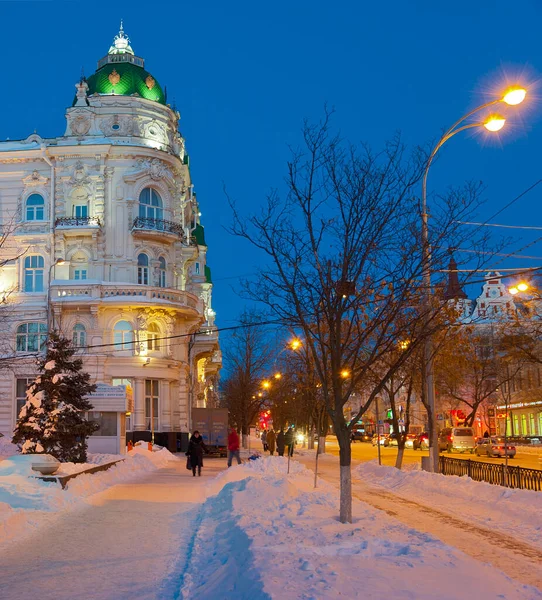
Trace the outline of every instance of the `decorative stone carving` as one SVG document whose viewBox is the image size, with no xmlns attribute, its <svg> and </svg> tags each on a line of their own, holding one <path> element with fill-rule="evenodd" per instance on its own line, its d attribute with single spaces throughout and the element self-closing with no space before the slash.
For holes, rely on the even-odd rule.
<svg viewBox="0 0 542 600">
<path fill-rule="evenodd" d="M 76 115 L 71 121 L 71 127 L 72 133 L 78 136 L 83 136 L 87 134 L 90 129 L 91 125 L 91 121 L 87 116 L 83 115 Z"/>
<path fill-rule="evenodd" d="M 146 85 L 149 90 L 152 90 L 155 86 L 156 83 L 154 78 L 149 74 L 146 79 L 145 82 Z"/>
<path fill-rule="evenodd" d="M 136 165 L 136 171 L 141 171 L 145 172 L 154 180 L 159 180 L 163 178 L 171 178 L 172 174 L 168 166 L 164 162 L 157 158 L 151 159 L 138 159 Z"/>
<path fill-rule="evenodd" d="M 121 76 L 114 68 L 113 71 L 109 74 L 108 78 L 110 82 L 113 86 L 115 86 L 120 82 Z"/>
<path fill-rule="evenodd" d="M 43 176 L 35 169 L 31 174 L 24 178 L 22 180 L 25 187 L 32 187 L 43 186 L 47 185 L 49 179 Z"/>
<path fill-rule="evenodd" d="M 107 136 L 126 136 L 139 135 L 140 131 L 137 121 L 131 117 L 125 116 L 112 115 L 101 120 L 99 126 L 100 130 Z"/>
<path fill-rule="evenodd" d="M 81 186 L 85 184 L 87 185 L 91 183 L 90 179 L 87 172 L 87 167 L 82 161 L 78 160 L 75 164 L 73 173 L 69 181 L 71 185 Z"/>
</svg>

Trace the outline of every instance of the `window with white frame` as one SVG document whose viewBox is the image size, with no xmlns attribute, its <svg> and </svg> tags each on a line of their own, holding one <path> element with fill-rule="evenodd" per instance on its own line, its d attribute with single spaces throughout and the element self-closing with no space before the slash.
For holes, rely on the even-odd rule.
<svg viewBox="0 0 542 600">
<path fill-rule="evenodd" d="M 38 255 L 33 255 L 25 257 L 24 261 L 24 292 L 43 292 L 44 288 L 44 260 L 42 256 Z"/>
<path fill-rule="evenodd" d="M 159 339 L 161 335 L 160 329 L 156 323 L 152 323 L 148 325 L 147 334 L 147 351 L 158 351 L 160 348 L 160 343 Z"/>
<path fill-rule="evenodd" d="M 44 221 L 45 211 L 44 212 L 45 205 L 44 198 L 39 194 L 31 194 L 26 200 L 26 221 Z"/>
<path fill-rule="evenodd" d="M 76 323 L 73 329 L 72 336 L 72 341 L 73 345 L 77 348 L 82 348 L 86 346 L 87 342 L 86 333 L 86 329 L 84 325 L 80 323 Z"/>
<path fill-rule="evenodd" d="M 77 204 L 79 205 L 75 205 L 72 207 L 73 213 L 73 217 L 77 218 L 81 218 L 83 219 L 88 217 L 88 205 L 84 204 Z"/>
<path fill-rule="evenodd" d="M 138 255 L 138 284 L 147 285 L 149 284 L 149 259 L 147 255 L 143 253 Z"/>
<path fill-rule="evenodd" d="M 73 272 L 74 276 L 73 279 L 76 280 L 86 280 L 87 278 L 88 270 L 85 268 L 75 268 Z"/>
<path fill-rule="evenodd" d="M 159 421 L 158 417 L 159 403 L 159 380 L 151 379 L 147 379 L 145 382 L 145 418 L 148 430 L 152 430 L 156 431 L 158 429 Z"/>
<path fill-rule="evenodd" d="M 131 379 L 121 378 L 112 378 L 112 385 L 115 386 L 124 385 L 126 388 L 127 395 L 133 395 L 133 387 Z M 126 422 L 125 426 L 127 431 L 132 431 L 132 426 L 131 413 L 126 413 Z"/>
<path fill-rule="evenodd" d="M 157 191 L 151 188 L 146 188 L 141 191 L 139 198 L 139 217 L 149 219 L 163 219 L 163 203 L 161 198 Z"/>
<path fill-rule="evenodd" d="M 125 321 L 118 321 L 114 327 L 114 338 L 115 350 L 132 350 L 133 346 L 133 333 L 132 326 L 129 322 Z"/>
<path fill-rule="evenodd" d="M 17 329 L 16 336 L 16 348 L 17 352 L 37 352 L 43 350 L 45 346 L 47 337 L 47 327 L 45 323 L 35 322 L 21 324 Z"/>
<path fill-rule="evenodd" d="M 165 288 L 166 286 L 166 262 L 164 257 L 159 257 L 159 281 L 158 283 L 159 287 Z"/>
</svg>

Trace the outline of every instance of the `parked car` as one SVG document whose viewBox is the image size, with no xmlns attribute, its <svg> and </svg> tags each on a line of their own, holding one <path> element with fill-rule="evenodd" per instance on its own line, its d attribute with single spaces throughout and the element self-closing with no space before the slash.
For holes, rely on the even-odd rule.
<svg viewBox="0 0 542 600">
<path fill-rule="evenodd" d="M 391 433 L 388 438 L 388 446 L 398 446 L 398 434 L 394 433 Z"/>
<path fill-rule="evenodd" d="M 414 449 L 414 441 L 416 440 L 417 436 L 414 434 L 407 434 L 405 442 L 405 448 L 410 449 Z"/>
<path fill-rule="evenodd" d="M 451 453 L 455 451 L 462 452 L 467 452 L 474 453 L 476 444 L 473 429 L 470 427 L 455 427 L 451 428 L 446 428 L 441 431 L 438 439 L 439 451 L 446 451 Z"/>
<path fill-rule="evenodd" d="M 417 435 L 413 441 L 413 449 L 416 450 L 420 449 L 421 450 L 425 450 L 429 448 L 429 437 L 427 432 L 424 432 Z"/>
<path fill-rule="evenodd" d="M 475 452 L 477 456 L 499 457 L 503 457 L 507 454 L 509 458 L 513 458 L 516 454 L 516 448 L 508 442 L 505 444 L 504 438 L 498 437 L 493 437 L 489 438 L 480 438 L 477 442 Z"/>
<path fill-rule="evenodd" d="M 360 430 L 353 430 L 351 433 L 351 438 L 352 442 L 356 441 L 365 442 L 370 442 L 372 438 L 372 436 L 368 433 L 364 431 Z"/>
<path fill-rule="evenodd" d="M 383 446 L 388 446 L 389 444 L 389 440 L 388 442 L 389 435 L 387 434 L 380 434 L 380 445 Z M 378 444 L 378 434 L 374 434 L 372 440 L 372 445 L 375 446 Z"/>
</svg>

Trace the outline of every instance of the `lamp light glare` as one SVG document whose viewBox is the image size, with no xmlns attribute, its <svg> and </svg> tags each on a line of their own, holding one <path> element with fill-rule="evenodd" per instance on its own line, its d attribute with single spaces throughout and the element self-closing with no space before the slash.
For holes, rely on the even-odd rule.
<svg viewBox="0 0 542 600">
<path fill-rule="evenodd" d="M 517 287 L 510 287 L 509 290 L 510 294 L 515 295 L 519 293 L 519 291 Z"/>
<path fill-rule="evenodd" d="M 492 115 L 483 123 L 486 129 L 491 132 L 496 132 L 502 129 L 506 121 L 505 118 L 499 115 Z"/>
<path fill-rule="evenodd" d="M 507 104 L 513 106 L 520 104 L 525 98 L 527 93 L 525 89 L 520 87 L 515 87 L 508 90 L 504 96 L 503 101 Z"/>
<path fill-rule="evenodd" d="M 522 292 L 527 291 L 529 288 L 528 284 L 527 284 L 523 282 L 517 285 L 517 289 Z"/>
</svg>

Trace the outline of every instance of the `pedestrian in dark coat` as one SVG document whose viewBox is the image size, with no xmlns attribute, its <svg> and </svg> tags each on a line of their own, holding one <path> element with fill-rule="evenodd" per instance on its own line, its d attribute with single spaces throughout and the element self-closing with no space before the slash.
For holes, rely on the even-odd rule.
<svg viewBox="0 0 542 600">
<path fill-rule="evenodd" d="M 203 441 L 203 439 L 196 429 L 190 439 L 188 449 L 186 454 L 189 458 L 191 468 L 194 476 L 196 476 L 196 468 L 198 472 L 198 476 L 201 476 L 201 469 L 203 465 L 203 456 L 204 452 L 209 452 Z"/>
<path fill-rule="evenodd" d="M 288 449 L 288 456 L 293 456 L 294 449 L 295 443 L 295 433 L 293 427 L 291 427 L 293 426 L 289 427 L 285 435 L 285 443 Z"/>
<path fill-rule="evenodd" d="M 276 441 L 276 435 L 274 431 L 275 430 L 270 430 L 267 435 L 267 443 L 269 451 L 271 456 L 273 455 L 275 451 Z"/>
<path fill-rule="evenodd" d="M 276 438 L 277 452 L 279 456 L 284 456 L 285 444 L 285 435 L 283 430 L 282 428 Z"/>
</svg>

